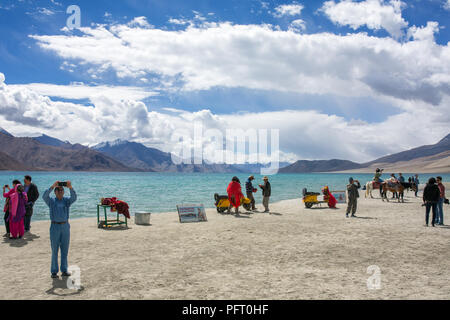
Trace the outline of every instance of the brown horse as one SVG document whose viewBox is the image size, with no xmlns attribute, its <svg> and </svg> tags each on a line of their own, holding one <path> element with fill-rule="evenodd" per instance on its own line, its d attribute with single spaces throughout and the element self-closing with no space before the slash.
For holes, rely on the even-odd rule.
<svg viewBox="0 0 450 320">
<path fill-rule="evenodd" d="M 388 203 L 389 201 L 389 200 L 387 196 L 387 191 L 389 191 L 393 193 L 397 193 L 399 195 L 398 198 L 398 202 L 400 202 L 400 197 L 401 199 L 401 201 L 404 202 L 403 196 L 405 188 L 401 183 L 398 183 L 393 185 L 389 185 L 388 182 L 383 182 L 382 185 L 382 201 L 387 200 Z"/>
</svg>

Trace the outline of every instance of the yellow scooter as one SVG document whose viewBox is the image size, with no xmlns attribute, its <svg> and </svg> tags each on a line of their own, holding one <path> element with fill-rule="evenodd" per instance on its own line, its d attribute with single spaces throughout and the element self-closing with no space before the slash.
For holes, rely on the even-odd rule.
<svg viewBox="0 0 450 320">
<path fill-rule="evenodd" d="M 228 196 L 222 195 L 221 197 L 217 192 L 214 196 L 215 201 L 215 205 L 218 213 L 222 213 L 229 209 L 230 203 L 228 199 Z M 244 208 L 245 209 L 249 211 L 251 210 L 251 200 L 245 197 L 242 199 L 241 204 Z"/>
</svg>

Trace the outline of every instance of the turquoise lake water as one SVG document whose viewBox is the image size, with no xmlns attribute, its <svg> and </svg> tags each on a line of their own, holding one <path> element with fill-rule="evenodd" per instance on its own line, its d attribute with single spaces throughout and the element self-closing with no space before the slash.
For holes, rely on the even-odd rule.
<svg viewBox="0 0 450 320">
<path fill-rule="evenodd" d="M 204 204 L 208 208 L 214 208 L 214 193 L 226 195 L 226 188 L 234 174 L 176 173 L 108 173 L 52 172 L 0 172 L 0 186 L 7 184 L 12 185 L 12 179 L 18 179 L 22 181 L 25 174 L 30 174 L 33 178 L 33 182 L 38 186 L 41 196 L 35 205 L 33 220 L 49 220 L 49 210 L 42 199 L 42 195 L 56 180 L 63 181 L 70 180 L 78 195 L 78 201 L 71 207 L 71 219 L 96 216 L 96 205 L 102 197 L 115 197 L 128 203 L 130 207 L 130 215 L 137 211 L 143 211 L 155 213 L 176 211 L 176 205 L 186 203 Z M 310 191 L 320 192 L 321 188 L 327 184 L 331 190 L 344 190 L 350 176 L 364 184 L 373 178 L 373 174 L 315 174 L 277 174 L 269 177 L 272 188 L 271 202 L 301 197 L 302 189 L 306 187 Z M 422 184 L 431 176 L 441 175 L 446 182 L 450 181 L 450 174 L 423 174 L 418 177 Z M 250 174 L 236 174 L 241 181 L 245 195 L 245 182 Z M 260 209 L 262 199 L 261 192 L 254 194 Z M 254 186 L 262 182 L 262 176 L 255 174 Z M 414 174 L 404 173 L 406 179 Z M 384 174 L 382 178 L 386 178 L 389 174 Z M 4 198 L 0 203 L 4 206 Z M 1 218 L 0 224 L 4 223 Z"/>
</svg>

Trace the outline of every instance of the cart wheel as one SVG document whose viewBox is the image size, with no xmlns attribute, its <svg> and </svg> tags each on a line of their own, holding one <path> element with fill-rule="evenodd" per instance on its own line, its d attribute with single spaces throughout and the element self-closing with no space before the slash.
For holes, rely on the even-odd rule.
<svg viewBox="0 0 450 320">
<path fill-rule="evenodd" d="M 250 202 L 249 204 L 243 204 L 244 209 L 247 209 L 245 210 L 250 211 L 251 207 L 251 206 Z"/>
<path fill-rule="evenodd" d="M 312 208 L 313 204 L 314 203 L 308 202 L 305 203 L 306 208 Z"/>
<path fill-rule="evenodd" d="M 217 212 L 220 213 L 221 211 L 222 210 L 218 207 L 216 207 Z"/>
</svg>

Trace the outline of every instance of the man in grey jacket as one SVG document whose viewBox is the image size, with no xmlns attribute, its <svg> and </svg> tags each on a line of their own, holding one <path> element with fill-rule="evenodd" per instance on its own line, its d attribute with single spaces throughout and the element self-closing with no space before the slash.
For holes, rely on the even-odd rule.
<svg viewBox="0 0 450 320">
<path fill-rule="evenodd" d="M 265 209 L 265 213 L 269 212 L 269 201 L 271 194 L 271 186 L 267 176 L 265 177 L 264 178 L 264 183 L 262 186 L 260 183 L 259 187 L 262 189 L 263 199 L 263 205 Z"/>
<path fill-rule="evenodd" d="M 358 180 L 354 180 L 353 178 L 349 178 L 349 184 L 347 185 L 348 201 L 348 205 L 346 213 L 346 217 L 348 218 L 351 211 L 352 214 L 351 217 L 356 217 L 355 215 L 357 208 L 357 200 L 359 196 L 359 194 L 358 189 L 362 187 L 361 186 Z"/>
</svg>

